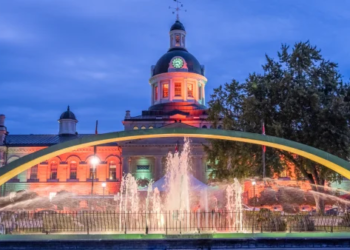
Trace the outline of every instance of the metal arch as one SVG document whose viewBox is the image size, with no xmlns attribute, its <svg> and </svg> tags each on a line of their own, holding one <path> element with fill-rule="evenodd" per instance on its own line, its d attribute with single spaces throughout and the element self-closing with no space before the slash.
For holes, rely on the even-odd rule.
<svg viewBox="0 0 350 250">
<path fill-rule="evenodd" d="M 318 149 L 296 142 L 280 138 L 258 134 L 244 132 L 212 129 L 182 128 L 165 128 L 161 129 L 139 130 L 116 132 L 89 136 L 76 139 L 54 145 L 25 156 L 16 160 L 1 168 L 0 169 L 0 185 L 35 165 L 55 156 L 81 148 L 91 146 L 115 142 L 139 139 L 163 138 L 172 137 L 186 137 L 211 139 L 228 140 L 263 145 L 288 151 L 295 154 L 305 157 L 327 167 L 344 176 L 350 179 L 350 163 L 338 157 Z"/>
</svg>

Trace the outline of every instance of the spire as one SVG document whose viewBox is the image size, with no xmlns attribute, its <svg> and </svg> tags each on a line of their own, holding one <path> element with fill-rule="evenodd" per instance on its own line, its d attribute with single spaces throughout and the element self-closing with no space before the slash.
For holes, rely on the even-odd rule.
<svg viewBox="0 0 350 250">
<path fill-rule="evenodd" d="M 180 20 L 179 15 L 179 14 L 182 9 L 185 13 L 187 10 L 183 10 L 182 8 L 183 6 L 182 2 L 181 2 L 178 0 L 174 0 L 175 3 L 176 1 L 176 8 L 174 7 L 169 6 L 169 9 L 173 9 L 173 12 L 171 13 L 175 14 L 176 11 L 176 21 L 179 21 Z"/>
<path fill-rule="evenodd" d="M 184 25 L 179 21 L 179 12 L 184 9 L 182 9 L 183 5 L 179 0 L 174 0 L 175 3 L 176 1 L 176 8 L 172 7 L 169 7 L 169 8 L 174 10 L 173 13 L 174 15 L 176 11 L 176 18 L 177 16 L 175 23 L 171 26 L 170 31 L 170 49 L 177 48 L 179 48 L 186 49 L 185 42 L 186 33 Z"/>
<path fill-rule="evenodd" d="M 70 109 L 70 106 L 68 105 L 67 110 L 69 113 Z"/>
</svg>

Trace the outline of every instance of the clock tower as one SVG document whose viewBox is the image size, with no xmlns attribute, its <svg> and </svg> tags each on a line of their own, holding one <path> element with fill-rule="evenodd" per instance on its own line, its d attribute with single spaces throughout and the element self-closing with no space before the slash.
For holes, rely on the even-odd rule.
<svg viewBox="0 0 350 250">
<path fill-rule="evenodd" d="M 205 103 L 205 87 L 207 80 L 204 74 L 204 68 L 193 55 L 189 53 L 186 47 L 186 33 L 184 25 L 178 20 L 170 27 L 170 48 L 158 61 L 155 65 L 151 67 L 151 77 L 149 81 L 151 88 L 151 106 L 162 104 L 173 103 L 178 103 L 177 107 L 186 104 L 193 104 L 204 109 Z"/>
<path fill-rule="evenodd" d="M 207 83 L 207 79 L 205 76 L 204 67 L 199 62 L 196 57 L 189 52 L 186 45 L 187 34 L 184 25 L 177 19 L 170 29 L 169 36 L 170 40 L 169 47 L 166 53 L 161 56 L 154 66 L 151 67 L 151 76 L 149 80 L 150 88 L 150 97 L 151 105 L 147 110 L 143 110 L 141 114 L 133 115 L 131 111 L 127 111 L 123 123 L 125 130 L 142 130 L 164 128 L 202 128 L 213 129 L 213 125 L 207 120 L 208 115 L 205 103 L 205 87 Z M 181 149 L 183 141 L 181 138 L 159 138 L 157 139 L 145 139 L 120 143 L 122 150 L 124 171 L 131 173 L 138 178 L 158 180 L 164 175 L 166 167 L 166 156 L 170 151 L 173 152 L 176 144 Z M 191 153 L 193 158 L 192 167 L 193 176 L 204 183 L 210 170 L 207 166 L 203 143 L 207 142 L 203 139 L 191 138 Z M 221 128 L 220 124 L 217 128 Z"/>
<path fill-rule="evenodd" d="M 160 57 L 156 64 L 151 67 L 151 76 L 149 80 L 150 87 L 151 105 L 148 109 L 143 111 L 141 116 L 131 116 L 130 111 L 127 111 L 125 118 L 123 122 L 125 130 L 138 129 L 150 129 L 164 127 L 173 123 L 179 123 L 186 124 L 193 127 L 210 128 L 211 124 L 206 120 L 207 116 L 207 109 L 205 105 L 205 88 L 207 81 L 204 70 L 204 66 L 200 64 L 196 57 L 189 53 L 186 46 L 186 31 L 184 25 L 177 19 L 170 29 L 169 35 L 170 41 L 170 47 L 167 52 Z"/>
</svg>

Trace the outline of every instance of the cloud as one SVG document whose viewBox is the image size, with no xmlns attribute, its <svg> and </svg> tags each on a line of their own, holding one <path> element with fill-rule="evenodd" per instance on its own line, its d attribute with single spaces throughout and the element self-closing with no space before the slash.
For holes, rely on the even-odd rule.
<svg viewBox="0 0 350 250">
<path fill-rule="evenodd" d="M 125 110 L 130 109 L 133 115 L 137 115 L 149 107 L 151 92 L 149 84 L 150 68 L 169 48 L 169 29 L 175 18 L 168 8 L 174 1 L 128 0 L 90 0 L 82 1 L 13 0 L 2 2 L 0 12 L 0 86 L 1 92 L 0 113 L 5 113 L 11 133 L 57 133 L 57 118 L 70 104 L 79 119 L 79 132 L 87 132 L 94 129 L 94 120 L 99 119 L 102 131 L 113 131 L 122 129 L 121 121 L 125 114 Z M 213 88 L 230 81 L 234 78 L 243 82 L 250 72 L 260 71 L 266 53 L 274 58 L 282 43 L 294 44 L 294 42 L 309 40 L 320 47 L 327 58 L 340 63 L 341 73 L 348 78 L 350 65 L 346 56 L 350 51 L 347 43 L 349 34 L 348 22 L 349 2 L 340 0 L 336 3 L 319 0 L 281 0 L 259 1 L 255 0 L 233 1 L 193 0 L 184 2 L 187 12 L 180 14 L 187 31 L 187 43 L 189 51 L 205 66 L 208 80 L 206 91 L 208 100 Z"/>
</svg>

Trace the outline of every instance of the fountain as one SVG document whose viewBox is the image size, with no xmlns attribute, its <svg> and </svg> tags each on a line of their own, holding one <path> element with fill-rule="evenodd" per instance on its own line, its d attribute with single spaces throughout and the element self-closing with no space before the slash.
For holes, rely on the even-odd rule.
<svg viewBox="0 0 350 250">
<path fill-rule="evenodd" d="M 232 232 L 233 227 L 236 232 L 243 232 L 242 197 L 242 187 L 237 179 L 231 184 L 222 189 L 208 186 L 196 179 L 191 172 L 191 153 L 190 140 L 186 137 L 181 151 L 173 153 L 169 152 L 167 156 L 166 173 L 162 180 L 162 187 L 158 186 L 151 180 L 146 188 L 139 188 L 135 177 L 129 173 L 123 176 L 119 193 L 113 196 L 111 202 L 106 202 L 106 197 L 94 197 L 99 202 L 94 202 L 95 205 L 90 206 L 88 211 L 76 212 L 64 217 L 60 211 L 38 216 L 39 220 L 34 221 L 48 228 L 53 228 L 52 221 L 59 222 L 71 217 L 76 218 L 68 221 L 74 229 L 78 224 L 79 230 L 86 230 L 90 232 L 108 228 L 111 232 L 128 233 L 158 233 L 175 234 L 208 232 L 206 233 L 221 232 Z M 24 203 L 28 211 L 38 204 L 44 204 L 45 208 L 55 210 L 59 203 L 61 207 L 69 202 L 74 203 L 75 195 L 67 193 L 50 193 L 50 197 L 37 197 L 30 194 L 19 194 L 12 192 L 7 199 L 3 199 L 2 203 L 6 205 L 0 210 L 7 210 L 18 209 Z M 54 225 L 58 228 L 66 224 Z M 28 195 L 32 199 L 25 199 Z M 27 218 L 34 218 L 32 215 Z"/>
<path fill-rule="evenodd" d="M 119 202 L 119 210 L 120 214 L 131 213 L 133 214 L 145 212 L 145 222 L 147 229 L 152 225 L 158 228 L 164 226 L 164 220 L 171 220 L 172 225 L 177 231 L 196 232 L 201 228 L 215 230 L 215 220 L 214 213 L 218 211 L 218 198 L 211 194 L 210 186 L 206 186 L 201 190 L 192 190 L 191 185 L 191 180 L 196 179 L 191 175 L 190 152 L 191 154 L 190 140 L 185 137 L 182 152 L 168 153 L 167 158 L 164 191 L 165 192 L 161 194 L 157 187 L 153 187 L 154 182 L 150 181 L 144 192 L 146 192 L 146 197 L 144 203 L 140 201 L 137 183 L 136 179 L 130 174 L 125 175 L 122 179 L 121 190 L 116 200 Z M 226 213 L 228 214 L 229 226 L 234 227 L 236 231 L 243 231 L 242 196 L 242 187 L 236 178 L 233 184 L 228 186 L 224 191 L 226 198 Z M 209 199 L 213 199 L 214 208 L 210 212 L 209 205 Z"/>
</svg>

